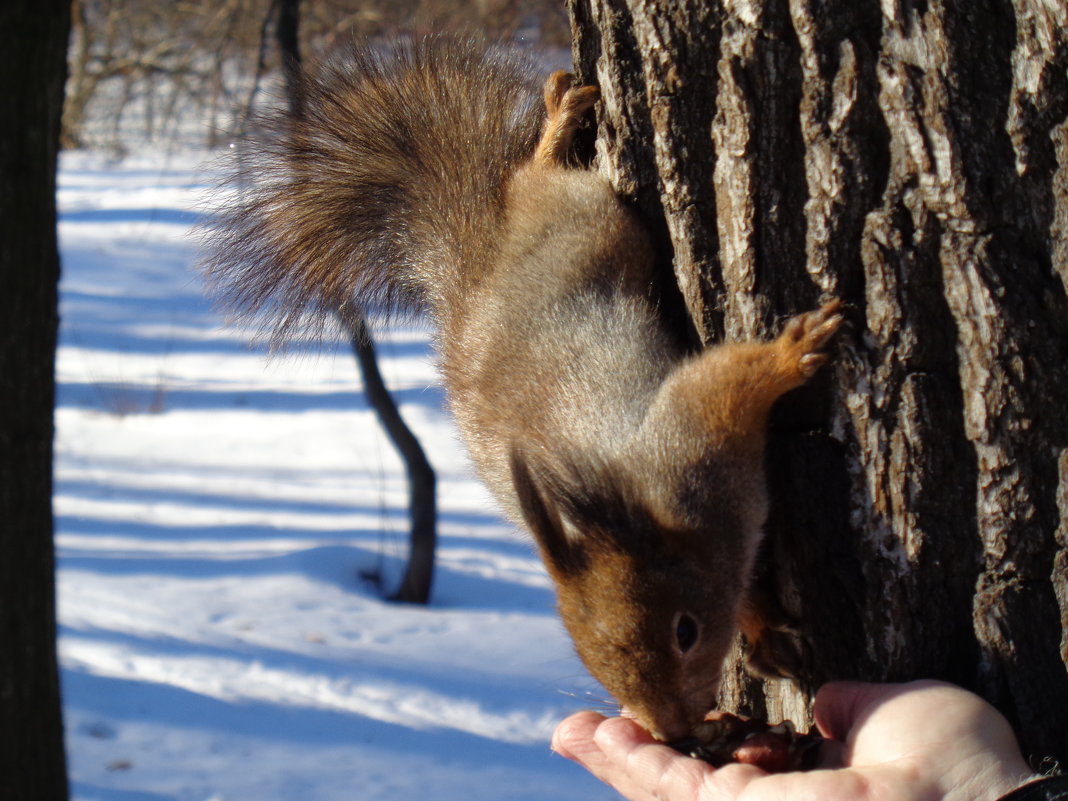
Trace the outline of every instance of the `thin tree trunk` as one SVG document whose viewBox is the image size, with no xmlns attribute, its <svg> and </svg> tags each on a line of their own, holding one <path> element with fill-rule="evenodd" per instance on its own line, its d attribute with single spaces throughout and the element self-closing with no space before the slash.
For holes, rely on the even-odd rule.
<svg viewBox="0 0 1068 801">
<path fill-rule="evenodd" d="M 303 112 L 303 92 L 300 79 L 301 57 L 299 42 L 300 10 L 300 0 L 275 0 L 274 6 L 278 16 L 275 30 L 286 86 L 286 92 L 290 114 L 298 118 Z"/>
<path fill-rule="evenodd" d="M 979 691 L 1011 717 L 1029 753 L 1068 761 L 1068 508 L 1068 63 L 1068 4 L 1035 0 L 951 0 L 943 3 L 783 0 L 714 3 L 622 0 L 571 0 L 578 70 L 603 88 L 597 143 L 598 165 L 662 235 L 664 254 L 701 341 L 769 335 L 783 318 L 833 294 L 849 301 L 851 329 L 840 340 L 835 368 L 779 405 L 768 459 L 773 505 L 764 578 L 800 625 L 806 668 L 802 682 L 761 682 L 745 675 L 736 657 L 723 690 L 724 705 L 775 718 L 805 719 L 813 688 L 831 678 L 901 679 L 939 676 Z"/>
<path fill-rule="evenodd" d="M 54 370 L 59 264 L 56 234 L 55 177 L 65 74 L 70 2 L 7 0 L 0 6 L 0 171 L 6 183 L 0 195 L 0 377 L 0 616 L 0 798 L 60 801 L 68 796 L 57 662 L 52 500 Z"/>
<path fill-rule="evenodd" d="M 357 314 L 346 321 L 351 337 L 351 343 L 359 364 L 369 402 L 387 434 L 405 462 L 409 487 L 410 544 L 407 566 L 398 590 L 391 596 L 391 600 L 403 602 L 425 604 L 429 602 L 432 585 L 436 542 L 436 476 L 418 440 L 405 423 L 379 372 L 374 344 L 364 317 Z"/>
</svg>

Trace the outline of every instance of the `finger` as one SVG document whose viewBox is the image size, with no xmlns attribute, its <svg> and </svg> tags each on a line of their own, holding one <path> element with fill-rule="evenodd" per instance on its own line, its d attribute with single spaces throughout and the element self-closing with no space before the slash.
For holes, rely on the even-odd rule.
<svg viewBox="0 0 1068 801">
<path fill-rule="evenodd" d="M 716 770 L 704 762 L 678 753 L 672 749 L 655 741 L 642 729 L 631 721 L 623 719 L 608 719 L 599 726 L 594 737 L 607 761 L 607 768 L 602 778 L 632 801 L 673 801 L 677 799 L 699 799 L 703 801 L 734 801 L 750 781 L 767 775 L 763 771 L 750 765 L 732 765 Z"/>
<path fill-rule="evenodd" d="M 629 755 L 636 746 L 648 746 L 653 742 L 648 734 L 630 720 L 618 718 L 607 720 L 593 712 L 583 712 L 571 716 L 559 724 L 554 734 L 552 746 L 556 752 L 579 763 L 599 779 L 610 785 L 632 801 L 657 801 L 656 797 L 628 774 Z"/>
<path fill-rule="evenodd" d="M 658 745 L 645 730 L 627 718 L 607 719 L 596 729 L 594 739 L 605 760 L 601 771 L 595 774 L 631 801 L 657 801 L 660 797 L 658 787 L 672 760 L 681 756 L 666 746 Z M 667 794 L 662 798 L 672 798 Z"/>
<path fill-rule="evenodd" d="M 593 741 L 593 735 L 598 725 L 606 718 L 589 710 L 572 715 L 561 722 L 554 732 L 551 743 L 552 750 L 564 757 L 576 761 L 583 762 L 583 756 L 593 758 L 600 754 L 600 750 Z"/>
<path fill-rule="evenodd" d="M 657 801 L 657 799 L 638 787 L 626 774 L 625 758 L 622 763 L 604 753 L 597 739 L 597 733 L 601 725 L 607 722 L 602 716 L 592 712 L 583 712 L 571 716 L 559 724 L 553 736 L 552 747 L 558 753 L 578 763 L 600 780 L 611 786 L 632 801 Z"/>
<path fill-rule="evenodd" d="M 828 683 L 819 689 L 813 707 L 813 714 L 817 727 L 823 736 L 834 740 L 845 741 L 858 722 L 875 702 L 898 689 L 899 685 L 885 684 L 875 684 L 845 681 Z"/>
</svg>

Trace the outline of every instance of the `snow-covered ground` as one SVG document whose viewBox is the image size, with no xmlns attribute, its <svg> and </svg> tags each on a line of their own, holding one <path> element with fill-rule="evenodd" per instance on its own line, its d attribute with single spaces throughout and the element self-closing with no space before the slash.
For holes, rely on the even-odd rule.
<svg viewBox="0 0 1068 801">
<path fill-rule="evenodd" d="M 378 571 L 394 587 L 404 550 L 406 492 L 402 469 L 361 394 L 352 356 L 338 344 L 278 356 L 248 346 L 249 332 L 228 325 L 206 299 L 195 269 L 196 241 L 189 235 L 213 178 L 199 167 L 200 157 L 159 154 L 113 163 L 89 152 L 64 155 L 60 179 L 62 278 L 55 506 L 59 563 L 60 645 L 73 798 L 79 801 L 482 801 L 595 801 L 617 797 L 547 747 L 551 729 L 562 716 L 603 698 L 582 670 L 554 614 L 551 587 L 529 544 L 496 514 L 485 490 L 474 479 L 446 413 L 424 327 L 404 323 L 379 332 L 384 372 L 440 474 L 441 538 L 433 602 L 427 609 L 387 603 L 361 575 Z"/>
</svg>

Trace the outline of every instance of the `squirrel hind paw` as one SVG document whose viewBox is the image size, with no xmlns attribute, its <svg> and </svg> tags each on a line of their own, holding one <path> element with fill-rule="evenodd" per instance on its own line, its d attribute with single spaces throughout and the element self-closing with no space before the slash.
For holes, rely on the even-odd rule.
<svg viewBox="0 0 1068 801">
<path fill-rule="evenodd" d="M 559 112 L 563 98 L 568 90 L 573 86 L 574 78 L 573 74 L 563 70 L 556 70 L 546 80 L 543 91 L 546 110 L 550 119 L 556 116 Z"/>
<path fill-rule="evenodd" d="M 570 88 L 564 95 L 562 102 L 562 113 L 571 119 L 575 124 L 579 121 L 579 117 L 592 107 L 600 97 L 600 89 L 592 84 Z"/>
<path fill-rule="evenodd" d="M 557 165 L 563 164 L 582 115 L 591 108 L 600 96 L 598 86 L 574 86 L 574 75 L 561 70 L 552 73 L 546 81 L 544 88 L 544 96 L 547 114 L 547 120 L 535 154 L 535 160 Z"/>
<path fill-rule="evenodd" d="M 575 86 L 575 75 L 563 70 L 556 70 L 547 78 L 544 88 L 544 99 L 550 125 L 561 124 L 571 121 L 577 122 L 579 116 L 593 106 L 600 94 L 598 87 L 591 85 Z"/>
<path fill-rule="evenodd" d="M 844 319 L 841 310 L 843 305 L 841 299 L 832 299 L 817 310 L 797 315 L 789 320 L 779 338 L 779 344 L 790 356 L 798 373 L 805 378 L 811 377 L 829 358 L 822 350 L 838 331 Z"/>
</svg>

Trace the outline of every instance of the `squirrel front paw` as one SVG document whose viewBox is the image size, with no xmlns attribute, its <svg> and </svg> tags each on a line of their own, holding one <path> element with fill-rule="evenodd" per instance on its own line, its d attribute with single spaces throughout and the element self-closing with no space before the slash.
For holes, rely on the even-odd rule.
<svg viewBox="0 0 1068 801">
<path fill-rule="evenodd" d="M 751 674 L 766 678 L 798 678 L 802 673 L 802 660 L 799 632 L 793 628 L 781 628 L 779 629 L 765 629 L 758 638 L 746 639 L 745 648 L 746 667 Z"/>
<path fill-rule="evenodd" d="M 599 89 L 592 85 L 574 86 L 574 75 L 561 70 L 552 73 L 546 81 L 544 88 L 544 98 L 547 114 L 547 120 L 535 154 L 535 161 L 563 166 L 575 132 L 583 115 L 599 98 Z"/>
<path fill-rule="evenodd" d="M 800 631 L 794 622 L 788 618 L 777 599 L 765 589 L 754 587 L 750 591 L 742 610 L 739 621 L 739 627 L 744 638 L 744 650 L 747 667 L 750 673 L 767 678 L 797 678 L 803 673 L 803 661 Z"/>
<path fill-rule="evenodd" d="M 833 299 L 817 310 L 795 316 L 789 320 L 776 341 L 786 372 L 795 374 L 798 385 L 807 380 L 830 358 L 822 350 L 838 330 L 843 321 L 843 316 L 840 312 L 843 305 L 841 299 Z"/>
</svg>

